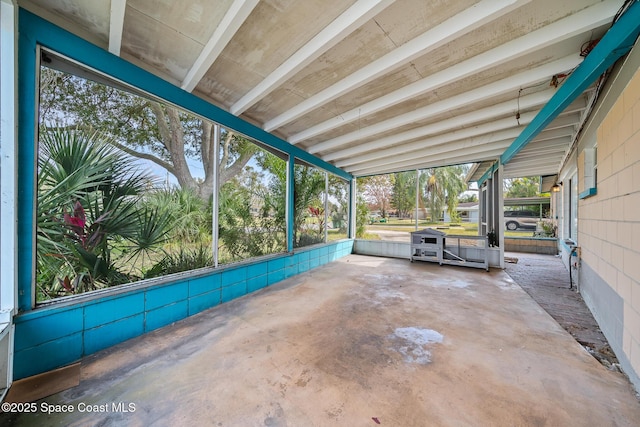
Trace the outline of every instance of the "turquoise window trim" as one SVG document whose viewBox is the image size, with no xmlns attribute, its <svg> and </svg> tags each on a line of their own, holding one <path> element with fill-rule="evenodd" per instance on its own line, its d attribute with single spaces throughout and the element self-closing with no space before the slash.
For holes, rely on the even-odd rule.
<svg viewBox="0 0 640 427">
<path fill-rule="evenodd" d="M 354 182 L 348 182 L 348 203 L 352 208 L 348 210 L 347 238 L 355 238 L 355 231 L 352 226 L 354 222 L 356 210 L 356 201 L 355 203 L 356 198 L 354 192 Z"/>
<path fill-rule="evenodd" d="M 35 305 L 33 264 L 35 249 L 34 215 L 35 209 L 35 164 L 36 160 L 35 143 L 37 98 L 36 93 L 38 71 L 37 66 L 38 46 L 45 47 L 106 75 L 236 131 L 287 154 L 348 180 L 354 180 L 352 175 L 228 112 L 207 102 L 97 46 L 90 43 L 20 7 L 19 12 L 18 68 L 19 72 L 18 92 L 19 100 L 19 141 L 18 178 L 19 182 L 18 201 L 18 299 L 19 311 L 31 310 Z M 292 242 L 288 242 L 288 249 L 292 251 Z M 288 200 L 294 199 L 292 193 Z M 292 220 L 289 229 L 291 235 Z"/>
<path fill-rule="evenodd" d="M 597 194 L 597 188 L 593 187 L 592 188 L 588 188 L 588 189 L 582 192 L 578 195 L 579 199 L 584 199 L 588 198 Z"/>
<path fill-rule="evenodd" d="M 18 304 L 18 311 L 30 310 L 35 304 L 35 297 L 32 286 L 34 275 L 35 234 L 34 230 L 35 212 L 35 165 L 36 161 L 35 152 L 35 134 L 36 118 L 35 114 L 36 96 L 36 41 L 25 27 L 24 11 L 20 8 L 19 13 L 18 62 L 18 112 L 19 116 L 18 125 L 18 131 L 19 149 L 17 162 L 18 192 L 17 256 Z"/>
</svg>

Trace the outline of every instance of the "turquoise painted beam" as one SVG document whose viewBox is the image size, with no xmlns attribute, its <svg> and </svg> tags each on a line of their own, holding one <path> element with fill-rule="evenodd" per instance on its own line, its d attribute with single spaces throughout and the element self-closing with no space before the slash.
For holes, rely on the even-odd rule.
<svg viewBox="0 0 640 427">
<path fill-rule="evenodd" d="M 500 163 L 501 162 L 497 161 L 490 167 L 489 167 L 479 180 L 477 182 L 479 187 L 488 179 L 489 179 L 494 172 L 499 167 Z"/>
<path fill-rule="evenodd" d="M 500 160 L 502 164 L 506 164 L 546 127 L 579 95 L 617 60 L 628 52 L 633 46 L 640 33 L 640 0 L 635 0 L 627 10 L 620 18 L 607 32 L 585 59 L 574 71 L 556 93 L 542 109 L 533 120 L 522 132 L 505 152 L 501 155 Z"/>
<path fill-rule="evenodd" d="M 132 86 L 143 90 L 229 128 L 320 168 L 324 169 L 345 179 L 351 179 L 352 175 L 344 171 L 252 124 L 152 74 L 65 30 L 26 10 L 21 8 L 19 12 L 20 35 L 26 47 L 34 47 L 39 44 L 88 66 L 103 72 Z"/>
</svg>

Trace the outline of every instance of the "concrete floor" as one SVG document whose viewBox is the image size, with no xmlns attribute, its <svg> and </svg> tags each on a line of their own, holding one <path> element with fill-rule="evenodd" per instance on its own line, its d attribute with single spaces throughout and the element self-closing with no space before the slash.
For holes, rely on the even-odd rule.
<svg viewBox="0 0 640 427">
<path fill-rule="evenodd" d="M 83 360 L 81 385 L 41 400 L 49 404 L 71 404 L 76 411 L 70 414 L 25 414 L 19 417 L 2 414 L 0 425 L 119 425 L 306 426 L 530 426 L 637 426 L 640 419 L 640 404 L 624 375 L 606 369 L 592 357 L 502 270 L 485 271 L 402 260 L 353 255 L 107 350 Z M 77 410 L 87 404 L 106 405 L 107 413 L 82 413 Z M 134 404 L 136 412 L 115 412 L 112 403 Z"/>
</svg>

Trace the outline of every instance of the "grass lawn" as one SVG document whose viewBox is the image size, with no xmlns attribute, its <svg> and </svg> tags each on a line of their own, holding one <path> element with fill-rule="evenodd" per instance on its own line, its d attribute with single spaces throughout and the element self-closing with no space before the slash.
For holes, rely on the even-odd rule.
<svg viewBox="0 0 640 427">
<path fill-rule="evenodd" d="M 333 241 L 347 238 L 347 234 L 346 231 L 340 232 L 340 230 L 338 229 L 329 229 L 328 232 L 328 241 Z"/>
<path fill-rule="evenodd" d="M 423 221 L 418 221 L 418 230 L 426 228 L 434 228 L 447 234 L 461 235 L 478 236 L 478 223 L 435 223 Z M 367 225 L 367 231 L 374 234 L 376 230 L 397 231 L 405 231 L 408 233 L 416 230 L 414 221 L 406 219 L 393 219 L 386 223 L 376 223 Z M 533 230 L 515 231 L 507 231 L 506 229 L 504 233 L 506 237 L 533 237 Z"/>
</svg>

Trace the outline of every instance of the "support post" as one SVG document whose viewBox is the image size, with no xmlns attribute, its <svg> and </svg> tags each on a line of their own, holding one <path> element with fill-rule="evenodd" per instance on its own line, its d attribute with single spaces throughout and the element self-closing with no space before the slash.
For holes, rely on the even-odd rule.
<svg viewBox="0 0 640 427">
<path fill-rule="evenodd" d="M 356 221 L 357 205 L 357 183 L 355 178 L 350 179 L 350 197 L 349 220 L 349 232 L 348 237 L 352 239 L 356 239 L 356 230 L 357 225 Z"/>
<path fill-rule="evenodd" d="M 415 231 L 418 231 L 418 211 L 419 207 L 420 187 L 420 170 L 416 168 L 416 192 L 414 216 L 415 216 Z"/>
<path fill-rule="evenodd" d="M 221 128 L 219 124 L 214 124 L 214 140 L 213 173 L 214 178 L 212 203 L 213 205 L 213 213 L 212 217 L 213 235 L 212 247 L 214 263 L 214 267 L 218 267 L 219 261 L 218 238 L 219 240 L 219 173 L 220 169 L 219 164 L 219 155 L 221 132 Z"/>
<path fill-rule="evenodd" d="M 287 245 L 287 251 L 292 252 L 294 248 L 294 216 L 295 214 L 294 209 L 295 173 L 294 171 L 295 161 L 294 157 L 290 155 L 287 162 L 286 186 L 286 204 L 285 208 L 286 213 Z"/>
</svg>

